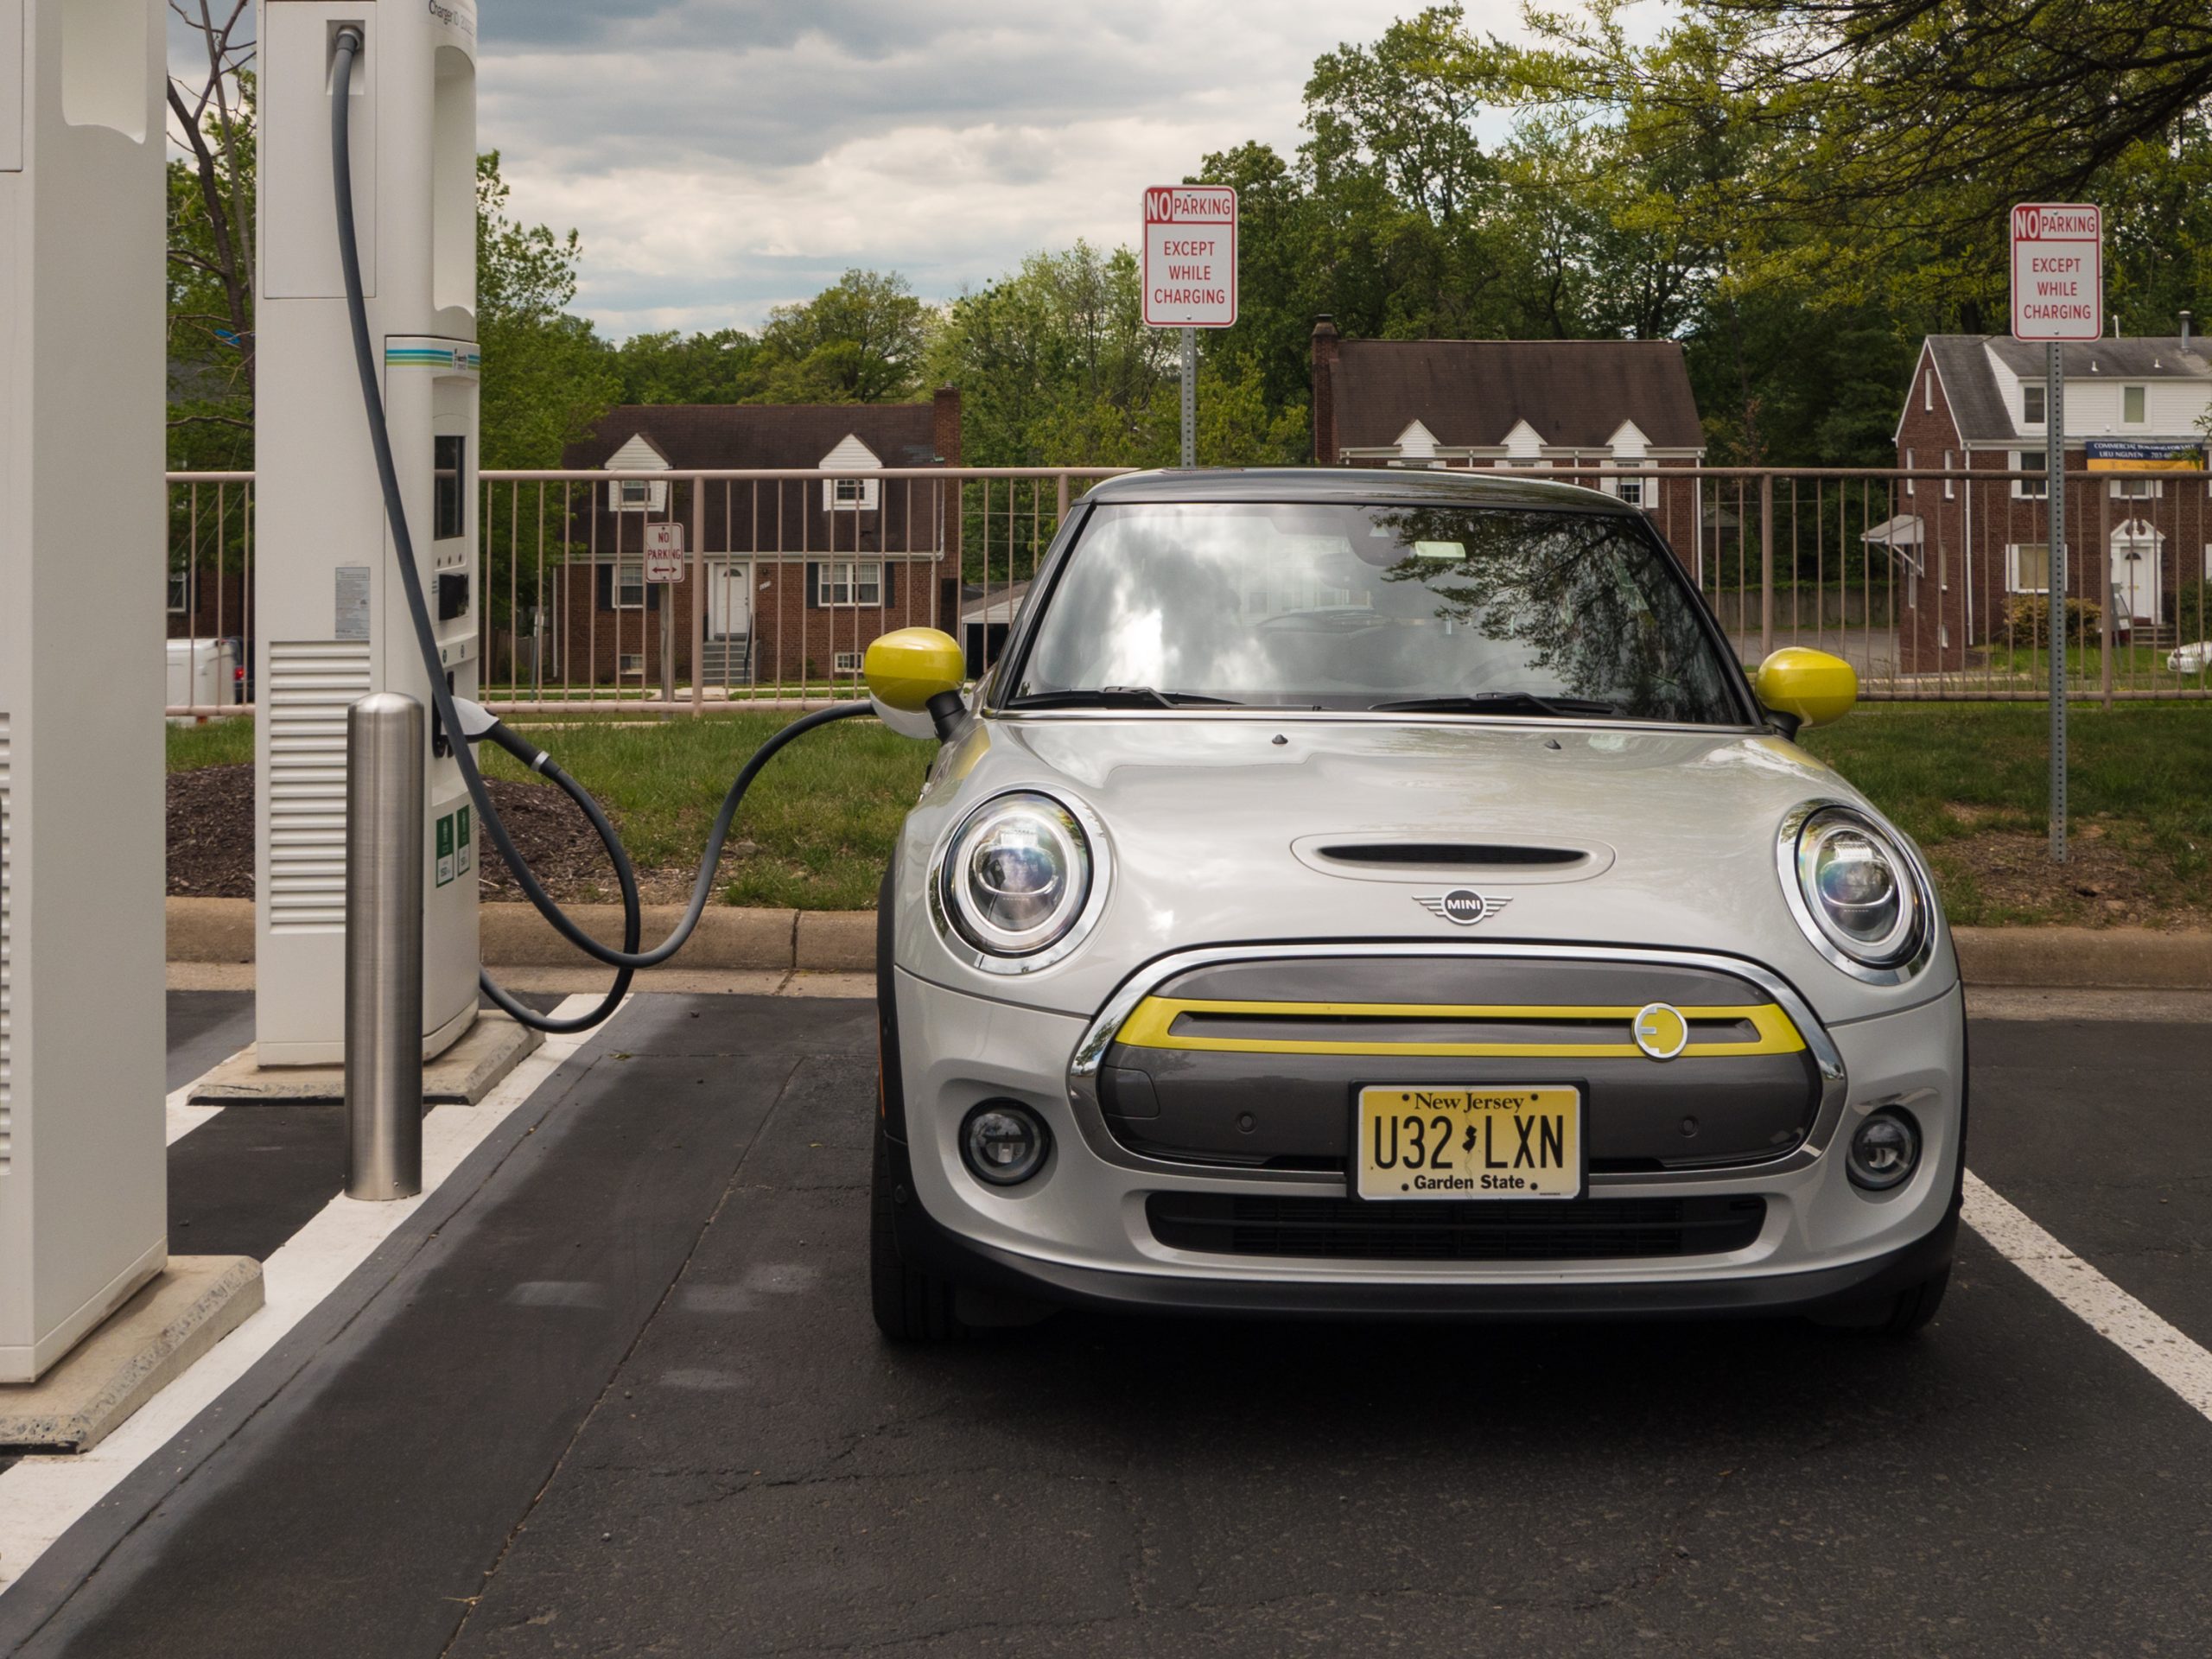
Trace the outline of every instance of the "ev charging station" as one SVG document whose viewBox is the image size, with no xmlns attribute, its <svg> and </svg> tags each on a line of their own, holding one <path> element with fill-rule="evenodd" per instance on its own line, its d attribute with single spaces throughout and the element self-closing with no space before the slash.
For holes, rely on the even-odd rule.
<svg viewBox="0 0 2212 1659">
<path fill-rule="evenodd" d="M 332 171 L 331 105 L 340 29 L 359 33 L 350 77 L 353 194 L 364 293 L 403 496 L 444 672 L 455 696 L 474 698 L 479 677 L 476 581 L 480 355 L 476 339 L 476 0 L 262 0 L 259 20 L 261 115 L 257 384 L 257 1038 L 261 1066 L 331 1065 L 345 1057 L 346 710 L 371 693 L 397 692 L 431 705 L 426 668 L 410 624 L 361 400 L 342 270 Z M 431 721 L 424 795 L 423 1047 L 433 1058 L 467 1033 L 478 1012 L 477 827 L 450 734 Z"/>
<path fill-rule="evenodd" d="M 166 1265 L 163 832 L 160 645 L 163 629 L 155 550 L 165 544 L 164 41 L 159 8 L 147 0 L 0 0 L 0 1383 L 33 1382 Z"/>
</svg>

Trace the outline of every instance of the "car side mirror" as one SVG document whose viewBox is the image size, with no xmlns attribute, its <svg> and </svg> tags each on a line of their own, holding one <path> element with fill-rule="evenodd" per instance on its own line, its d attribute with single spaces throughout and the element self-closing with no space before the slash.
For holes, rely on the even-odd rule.
<svg viewBox="0 0 2212 1659">
<path fill-rule="evenodd" d="M 1827 653 L 1802 647 L 1787 647 L 1771 653 L 1760 666 L 1755 677 L 1755 693 L 1765 709 L 1789 722 L 1789 735 L 1801 727 L 1821 725 L 1839 720 L 1852 710 L 1859 696 L 1857 673 L 1847 661 Z"/>
<path fill-rule="evenodd" d="M 945 740 L 965 708 L 960 695 L 965 675 L 965 658 L 958 643 L 950 635 L 932 628 L 910 627 L 881 635 L 866 649 L 863 676 L 879 717 L 887 726 L 906 736 Z"/>
</svg>

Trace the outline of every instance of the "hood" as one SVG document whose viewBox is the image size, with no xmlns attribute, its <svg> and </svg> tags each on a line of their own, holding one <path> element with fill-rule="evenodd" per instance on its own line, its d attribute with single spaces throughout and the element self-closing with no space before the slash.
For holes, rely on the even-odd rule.
<svg viewBox="0 0 2212 1659">
<path fill-rule="evenodd" d="M 1149 717 L 983 720 L 948 751 L 910 830 L 909 856 L 926 861 L 951 822 L 982 797 L 1030 785 L 1060 791 L 1087 803 L 1106 826 L 1115 889 L 1096 934 L 1062 964 L 1013 980 L 961 972 L 926 977 L 988 982 L 992 993 L 1088 1014 L 1139 964 L 1171 950 L 1224 943 L 1326 939 L 1579 943 L 1682 948 L 1751 957 L 1788 977 L 1826 1021 L 1866 1016 L 1929 1000 L 1955 980 L 1946 939 L 1926 973 L 1904 988 L 1870 987 L 1839 971 L 1812 949 L 1787 909 L 1777 871 L 1777 827 L 1791 808 L 1817 798 L 1872 807 L 1835 772 L 1773 733 L 1628 728 L 1573 723 Z M 1567 861 L 1461 868 L 1395 863 L 1370 849 L 1439 842 L 1535 849 Z M 1423 902 L 1465 887 L 1491 901 L 1479 925 L 1459 925 Z"/>
</svg>

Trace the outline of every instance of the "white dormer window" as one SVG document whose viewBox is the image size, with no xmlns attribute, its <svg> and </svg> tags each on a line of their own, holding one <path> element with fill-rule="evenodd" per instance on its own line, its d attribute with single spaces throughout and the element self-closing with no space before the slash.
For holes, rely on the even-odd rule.
<svg viewBox="0 0 2212 1659">
<path fill-rule="evenodd" d="M 874 472 L 881 467 L 880 457 L 855 435 L 849 434 L 817 464 L 823 472 L 849 475 L 825 479 L 822 491 L 825 511 L 856 512 L 877 511 L 880 507 L 880 480 L 853 475 Z"/>
<path fill-rule="evenodd" d="M 2047 387 L 2042 384 L 2024 383 L 2022 389 L 2022 422 L 2024 425 L 2042 425 L 2047 421 Z"/>
<path fill-rule="evenodd" d="M 664 513 L 668 507 L 668 483 L 649 479 L 623 478 L 611 480 L 607 487 L 607 510 L 619 513 Z M 657 473 L 669 470 L 669 460 L 640 433 L 624 444 L 604 464 L 604 470 L 614 473 Z"/>
</svg>

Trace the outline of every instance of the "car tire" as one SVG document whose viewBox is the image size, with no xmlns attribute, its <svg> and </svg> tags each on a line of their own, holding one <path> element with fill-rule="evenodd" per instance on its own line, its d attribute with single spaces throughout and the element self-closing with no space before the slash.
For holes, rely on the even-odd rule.
<svg viewBox="0 0 2212 1659">
<path fill-rule="evenodd" d="M 880 1117 L 874 1130 L 870 1212 L 870 1281 L 874 1317 L 883 1336 L 896 1343 L 916 1344 L 950 1340 L 966 1335 L 966 1328 L 956 1312 L 954 1287 L 942 1277 L 912 1266 L 906 1261 L 896 1236 L 895 1211 L 898 1196 L 891 1171 L 887 1139 Z"/>
</svg>

